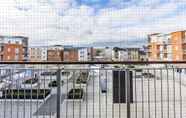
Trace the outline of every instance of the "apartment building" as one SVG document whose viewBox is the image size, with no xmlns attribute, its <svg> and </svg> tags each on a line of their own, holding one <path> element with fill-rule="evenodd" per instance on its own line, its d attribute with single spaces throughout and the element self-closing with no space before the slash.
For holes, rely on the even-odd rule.
<svg viewBox="0 0 186 118">
<path fill-rule="evenodd" d="M 142 48 L 140 48 L 139 53 L 139 57 L 140 59 L 138 60 L 143 61 L 148 61 L 148 46 L 144 46 L 146 45 L 142 46 Z"/>
<path fill-rule="evenodd" d="M 92 47 L 88 48 L 90 47 L 80 47 L 82 48 L 78 48 L 78 61 L 92 61 L 93 59 L 93 48 Z"/>
<path fill-rule="evenodd" d="M 140 60 L 140 56 L 141 52 L 140 54 L 140 48 L 121 48 L 115 47 L 113 50 L 113 54 L 112 58 L 114 58 L 111 60 L 116 61 L 139 61 Z"/>
<path fill-rule="evenodd" d="M 63 60 L 64 50 L 64 46 L 60 45 L 51 45 L 53 46 L 48 46 L 47 49 L 47 61 L 63 61 L 64 59 Z"/>
<path fill-rule="evenodd" d="M 149 35 L 148 46 L 148 59 L 152 61 L 181 61 L 186 60 L 186 40 L 185 35 L 186 37 L 186 31 L 176 31 L 178 32 L 174 32 L 167 34 L 159 34 L 161 33 L 153 34 Z"/>
<path fill-rule="evenodd" d="M 167 34 L 155 33 L 157 34 L 152 34 L 148 36 L 148 59 L 151 61 L 163 61 L 172 60 L 172 53 L 171 49 L 172 51 L 171 39 L 171 35 Z"/>
<path fill-rule="evenodd" d="M 27 61 L 28 59 L 28 37 L 20 36 L 0 36 L 0 61 Z"/>
<path fill-rule="evenodd" d="M 113 52 L 113 48 L 109 47 L 105 47 L 104 53 L 105 61 L 112 61 Z"/>
<path fill-rule="evenodd" d="M 128 55 L 128 60 L 133 61 L 139 61 L 140 59 L 140 48 L 126 48 Z"/>
<path fill-rule="evenodd" d="M 33 47 L 29 47 L 29 60 L 32 61 L 47 61 L 47 53 L 48 47 L 46 46 L 31 46 Z"/>
<path fill-rule="evenodd" d="M 172 32 L 171 35 L 172 53 L 172 60 L 177 61 L 181 61 L 186 60 L 186 31 L 178 31 L 176 32 Z"/>
<path fill-rule="evenodd" d="M 61 50 L 47 50 L 47 61 L 63 61 L 63 51 Z"/>
<path fill-rule="evenodd" d="M 126 49 L 122 48 L 115 47 L 113 50 L 113 59 L 111 60 L 116 61 L 127 61 L 128 59 L 128 53 Z"/>
<path fill-rule="evenodd" d="M 105 61 L 105 48 L 103 47 L 95 47 L 97 48 L 93 48 L 93 54 L 92 52 L 93 57 L 93 60 L 96 61 Z"/>
<path fill-rule="evenodd" d="M 64 53 L 63 57 L 64 61 L 78 61 L 78 49 L 76 48 L 66 48 L 64 49 Z"/>
</svg>

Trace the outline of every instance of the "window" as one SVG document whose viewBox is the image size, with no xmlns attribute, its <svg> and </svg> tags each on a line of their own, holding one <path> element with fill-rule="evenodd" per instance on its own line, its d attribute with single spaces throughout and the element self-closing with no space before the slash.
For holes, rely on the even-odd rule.
<svg viewBox="0 0 186 118">
<path fill-rule="evenodd" d="M 10 56 L 7 56 L 7 59 L 10 60 Z"/>
<path fill-rule="evenodd" d="M 18 61 L 19 59 L 19 55 L 15 55 L 15 60 Z"/>
<path fill-rule="evenodd" d="M 1 55 L 1 62 L 3 59 L 3 55 Z"/>
<path fill-rule="evenodd" d="M 1 49 L 0 51 L 3 51 L 4 50 L 4 46 L 1 46 L 0 50 Z"/>
<path fill-rule="evenodd" d="M 167 53 L 165 53 L 164 56 L 164 58 L 167 58 Z"/>
<path fill-rule="evenodd" d="M 15 50 L 16 55 L 17 54 L 19 53 L 19 49 L 17 47 Z"/>
<path fill-rule="evenodd" d="M 12 51 L 11 50 L 11 48 L 8 48 L 8 52 Z"/>
<path fill-rule="evenodd" d="M 175 46 L 175 50 L 178 50 L 178 46 Z"/>
<path fill-rule="evenodd" d="M 19 44 L 19 41 L 15 41 L 16 44 Z"/>
</svg>

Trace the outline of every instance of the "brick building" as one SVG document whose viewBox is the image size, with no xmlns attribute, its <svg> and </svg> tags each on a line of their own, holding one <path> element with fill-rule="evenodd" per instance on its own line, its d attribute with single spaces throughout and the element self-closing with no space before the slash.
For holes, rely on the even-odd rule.
<svg viewBox="0 0 186 118">
<path fill-rule="evenodd" d="M 47 61 L 63 61 L 64 50 L 64 46 L 60 45 L 51 45 L 53 46 L 48 46 L 47 51 Z"/>
<path fill-rule="evenodd" d="M 186 41 L 185 37 L 186 35 L 186 31 L 176 31 L 178 32 L 174 32 L 167 34 L 159 34 L 161 33 L 153 34 L 149 35 L 148 46 L 148 59 L 152 61 L 181 61 L 186 60 Z"/>
<path fill-rule="evenodd" d="M 28 61 L 28 37 L 20 36 L 0 36 L 0 61 Z"/>
<path fill-rule="evenodd" d="M 47 50 L 47 61 L 63 61 L 63 50 L 53 50 L 49 49 L 51 50 Z"/>
<path fill-rule="evenodd" d="M 63 57 L 64 61 L 78 61 L 78 49 L 76 48 L 66 48 L 64 49 L 64 53 Z"/>
<path fill-rule="evenodd" d="M 185 40 L 186 35 L 186 31 L 177 31 L 179 32 L 175 32 L 171 33 L 171 37 L 172 51 L 172 60 L 179 61 L 177 60 L 181 61 L 186 60 L 186 38 Z"/>
</svg>

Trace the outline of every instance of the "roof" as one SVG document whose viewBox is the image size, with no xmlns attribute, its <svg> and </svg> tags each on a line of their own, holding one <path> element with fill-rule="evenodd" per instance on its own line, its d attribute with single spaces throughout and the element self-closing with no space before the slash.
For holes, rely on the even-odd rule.
<svg viewBox="0 0 186 118">
<path fill-rule="evenodd" d="M 64 48 L 64 51 L 68 51 L 77 50 L 79 49 L 73 47 L 71 48 Z"/>
<path fill-rule="evenodd" d="M 186 30 L 183 30 L 179 31 L 172 32 L 169 34 L 181 32 L 186 32 Z"/>
<path fill-rule="evenodd" d="M 68 48 L 72 48 L 74 46 L 68 45 L 53 45 L 45 46 L 41 46 L 37 45 L 39 46 L 28 46 L 31 48 L 45 48 L 58 47 Z"/>
<path fill-rule="evenodd" d="M 24 39 L 29 37 L 21 36 L 0 36 L 0 38 L 24 38 Z"/>
</svg>

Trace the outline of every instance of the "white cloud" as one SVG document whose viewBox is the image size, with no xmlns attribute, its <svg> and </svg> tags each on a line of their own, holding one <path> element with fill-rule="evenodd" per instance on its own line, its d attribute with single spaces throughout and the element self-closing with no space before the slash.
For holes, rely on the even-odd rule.
<svg viewBox="0 0 186 118">
<path fill-rule="evenodd" d="M 176 11 L 180 5 L 186 4 L 185 2 L 181 1 L 177 2 L 174 0 L 168 3 L 160 4 L 154 1 L 144 4 L 145 0 L 140 1 L 140 3 L 119 9 L 114 7 L 105 8 L 100 10 L 95 13 L 95 9 L 90 6 L 83 5 L 79 7 L 74 2 L 73 0 L 48 0 L 51 2 L 47 2 L 47 0 L 16 0 L 16 2 L 13 0 L 6 1 L 2 0 L 0 3 L 0 33 L 3 35 L 10 35 L 19 34 L 29 36 L 31 44 L 75 44 L 97 42 L 111 41 L 132 40 L 142 39 L 146 38 L 147 34 L 157 32 L 167 32 L 174 31 L 182 29 L 186 29 L 186 19 L 184 10 L 177 16 Z M 118 0 L 114 1 L 111 2 L 115 3 L 120 2 Z M 152 6 L 153 4 L 159 4 L 158 6 Z M 133 0 L 132 3 L 136 2 L 136 0 Z M 129 2 L 124 3 L 129 5 Z M 60 17 L 59 11 L 61 15 Z"/>
</svg>

